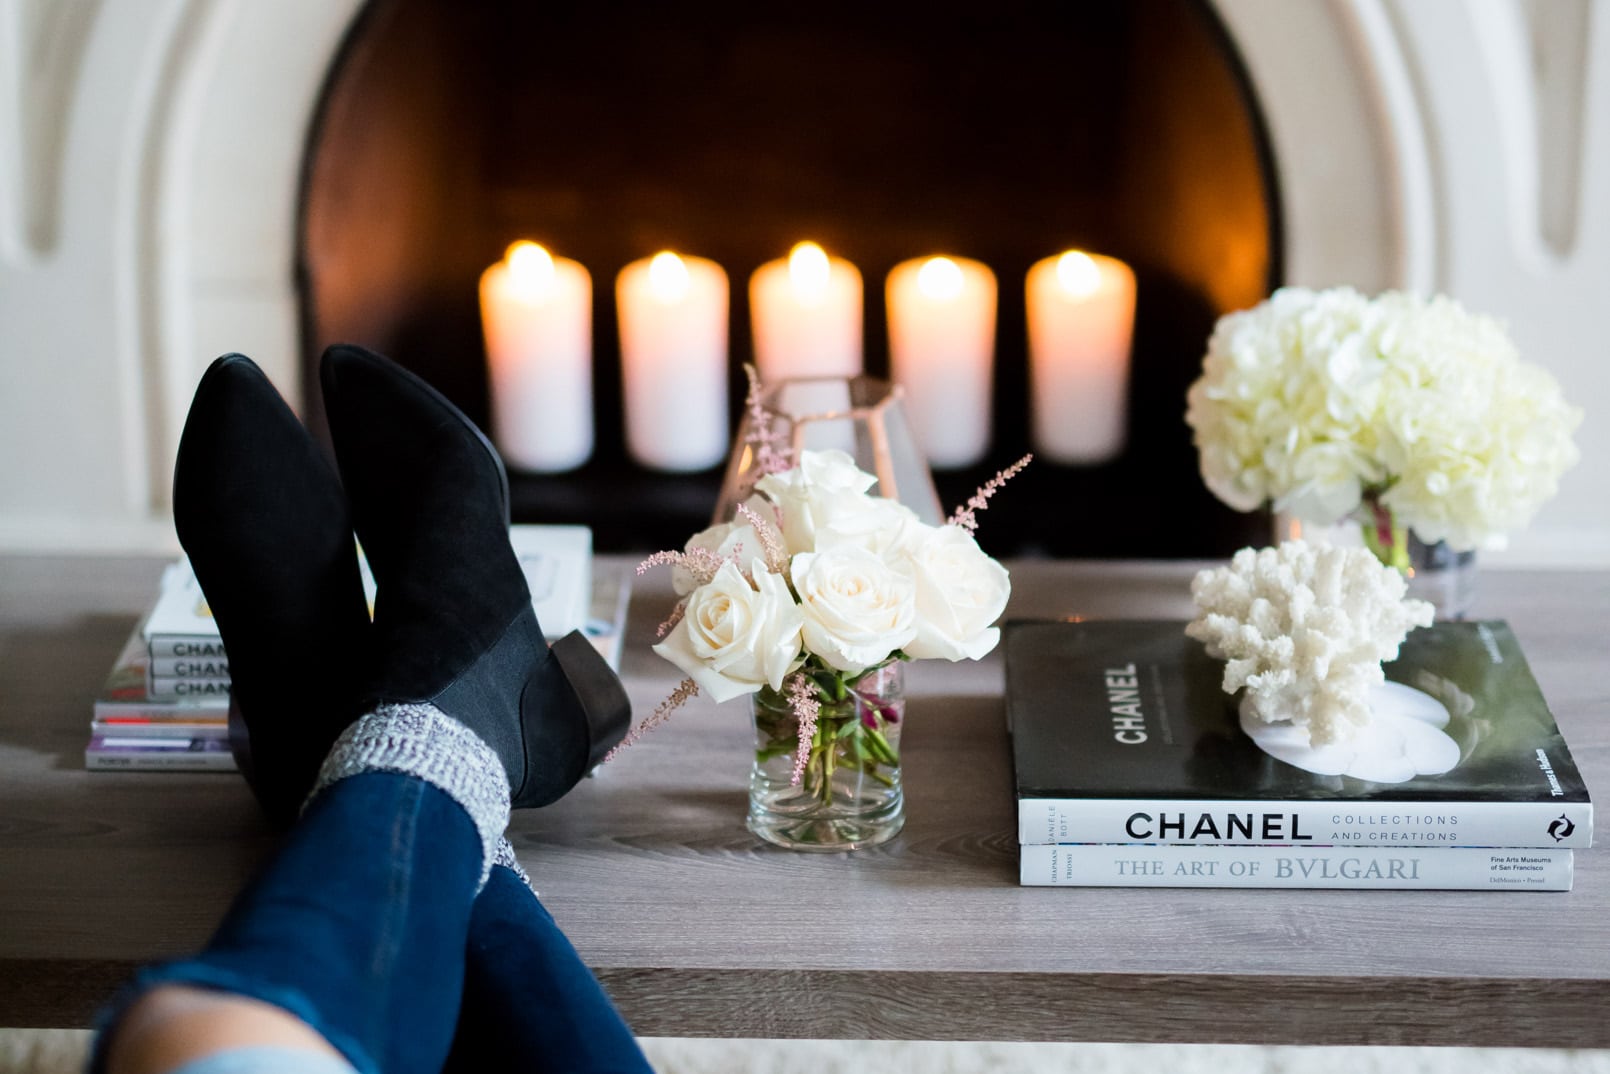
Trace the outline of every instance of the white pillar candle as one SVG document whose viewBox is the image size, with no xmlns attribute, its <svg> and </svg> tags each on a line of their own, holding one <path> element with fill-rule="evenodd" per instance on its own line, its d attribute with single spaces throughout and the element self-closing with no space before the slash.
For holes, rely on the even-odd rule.
<svg viewBox="0 0 1610 1074">
<path fill-rule="evenodd" d="M 628 264 L 617 277 L 616 292 L 620 334 L 627 446 L 632 456 L 644 466 L 669 471 L 697 471 L 724 460 L 729 448 L 727 393 L 728 367 L 727 331 L 729 291 L 726 272 L 713 261 L 665 252 Z"/>
<path fill-rule="evenodd" d="M 903 262 L 891 271 L 886 283 L 891 355 L 891 379 L 905 387 L 905 406 L 917 442 L 934 468 L 958 468 L 978 462 L 986 453 L 990 439 L 994 338 L 997 299 L 995 275 L 980 262 L 959 258 L 934 257 Z"/>
<path fill-rule="evenodd" d="M 1033 437 L 1037 450 L 1049 459 L 1065 463 L 1104 463 L 1124 448 L 1130 356 L 1136 296 L 1135 274 L 1124 262 L 1110 257 L 1072 251 L 1035 263 L 1026 277 L 1026 296 Z"/>
<path fill-rule="evenodd" d="M 506 461 L 514 467 L 540 471 L 564 471 L 583 464 L 592 453 L 594 442 L 591 351 L 591 279 L 585 268 L 573 260 L 552 257 L 542 246 L 524 241 L 511 244 L 503 260 L 488 267 L 480 278 L 480 306 L 488 361 L 493 438 Z"/>
<path fill-rule="evenodd" d="M 753 273 L 749 287 L 752 331 L 757 367 L 762 381 L 770 383 L 786 379 L 817 376 L 855 376 L 863 371 L 863 289 L 860 271 L 849 261 L 828 255 L 818 244 L 803 241 L 794 247 L 788 259 L 771 260 Z"/>
</svg>

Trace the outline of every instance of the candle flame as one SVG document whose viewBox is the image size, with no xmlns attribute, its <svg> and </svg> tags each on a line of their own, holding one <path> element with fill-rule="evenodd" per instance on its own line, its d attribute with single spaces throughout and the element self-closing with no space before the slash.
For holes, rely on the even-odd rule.
<svg viewBox="0 0 1610 1074">
<path fill-rule="evenodd" d="M 1077 250 L 1069 250 L 1057 260 L 1056 273 L 1059 283 L 1068 294 L 1076 298 L 1086 298 L 1100 290 L 1102 280 L 1100 268 L 1088 254 Z"/>
<path fill-rule="evenodd" d="M 951 259 L 944 257 L 933 257 L 924 263 L 918 271 L 917 282 L 919 291 L 926 297 L 937 300 L 950 300 L 958 296 L 963 289 L 964 279 L 960 267 Z"/>
<path fill-rule="evenodd" d="M 648 268 L 650 288 L 655 297 L 666 304 L 679 301 L 687 294 L 690 284 L 690 276 L 686 265 L 680 257 L 669 251 L 662 251 L 653 257 Z"/>
<path fill-rule="evenodd" d="M 827 254 L 817 243 L 806 241 L 794 245 L 789 257 L 789 274 L 795 294 L 803 301 L 811 303 L 818 302 L 826 295 L 830 276 L 830 263 Z"/>
<path fill-rule="evenodd" d="M 520 298 L 528 302 L 537 301 L 547 296 L 553 288 L 555 277 L 555 265 L 552 257 L 546 249 L 537 243 L 521 240 L 510 245 L 506 251 L 505 260 L 513 289 Z"/>
</svg>

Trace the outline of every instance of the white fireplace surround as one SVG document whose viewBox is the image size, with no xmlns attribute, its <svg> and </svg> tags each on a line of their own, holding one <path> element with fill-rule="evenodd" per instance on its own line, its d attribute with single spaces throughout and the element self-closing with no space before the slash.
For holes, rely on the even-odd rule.
<svg viewBox="0 0 1610 1074">
<path fill-rule="evenodd" d="M 0 459 L 0 549 L 173 548 L 166 498 L 177 437 L 197 376 L 214 355 L 236 349 L 256 358 L 289 396 L 296 397 L 298 326 L 293 271 L 299 175 L 317 96 L 359 0 L 0 0 Z M 1584 457 L 1531 527 L 1494 559 L 1514 564 L 1610 566 L 1610 355 L 1601 318 L 1610 302 L 1610 2 L 1592 0 L 1216 0 L 1270 124 L 1283 207 L 1286 274 L 1292 283 L 1442 291 L 1507 320 L 1526 357 L 1551 369 L 1588 416 L 1577 438 Z"/>
</svg>

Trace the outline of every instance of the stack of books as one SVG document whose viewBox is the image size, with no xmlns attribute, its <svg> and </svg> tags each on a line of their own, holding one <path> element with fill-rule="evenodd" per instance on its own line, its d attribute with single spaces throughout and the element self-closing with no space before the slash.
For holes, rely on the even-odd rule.
<svg viewBox="0 0 1610 1074">
<path fill-rule="evenodd" d="M 228 746 L 227 723 L 230 683 L 227 656 L 189 561 L 182 559 L 166 567 L 155 603 L 127 641 L 93 706 L 91 737 L 85 753 L 86 768 L 93 770 L 233 771 L 236 767 Z M 618 670 L 633 575 L 625 569 L 594 570 L 591 531 L 585 526 L 518 525 L 511 528 L 511 540 L 531 590 L 538 619 L 552 638 L 580 628 Z M 360 554 L 360 571 L 372 607 L 375 589 L 372 577 Z"/>
<path fill-rule="evenodd" d="M 1592 845 L 1592 806 L 1587 788 L 1513 634 L 1504 621 L 1443 622 L 1411 633 L 1385 675 L 1439 699 L 1451 714 L 1446 731 L 1459 744 L 1460 761 L 1450 772 L 1391 784 L 1312 774 L 1267 755 L 1240 729 L 1236 700 L 1220 690 L 1224 666 L 1184 633 L 1184 621 L 1016 621 L 1005 628 L 1006 694 L 1017 793 L 1021 884 L 1035 886 L 1157 886 L 1440 889 L 1555 891 L 1571 888 L 1574 850 Z"/>
<path fill-rule="evenodd" d="M 221 694 L 156 697 L 150 692 L 150 651 L 145 631 L 146 619 L 130 634 L 93 706 L 90 739 L 85 751 L 86 768 L 93 770 L 150 770 L 233 771 L 236 767 L 227 742 L 227 685 Z M 170 566 L 164 585 L 175 574 Z"/>
<path fill-rule="evenodd" d="M 227 658 L 216 626 L 189 561 L 182 559 L 164 569 L 156 603 L 147 616 L 141 631 L 146 651 L 146 687 L 149 698 L 156 700 L 223 698 L 226 704 L 230 685 Z"/>
</svg>

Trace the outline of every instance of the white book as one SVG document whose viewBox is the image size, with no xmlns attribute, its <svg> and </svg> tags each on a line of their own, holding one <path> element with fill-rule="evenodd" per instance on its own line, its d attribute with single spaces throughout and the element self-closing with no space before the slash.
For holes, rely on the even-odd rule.
<svg viewBox="0 0 1610 1074">
<path fill-rule="evenodd" d="M 1518 848 L 1207 845 L 1203 844 L 1031 844 L 1020 847 L 1020 883 L 1025 886 L 1133 887 L 1302 888 L 1533 891 L 1567 891 L 1572 887 L 1574 856 L 1571 850 Z"/>
<path fill-rule="evenodd" d="M 517 525 L 510 528 L 510 539 L 531 593 L 534 608 L 546 636 L 557 637 L 586 626 L 589 618 L 592 589 L 592 535 L 589 527 L 577 525 Z M 209 647 L 201 639 L 217 639 L 218 628 L 187 558 L 183 558 L 165 568 L 156 602 L 142 629 L 151 657 L 218 656 L 222 651 L 174 651 Z M 359 551 L 360 576 L 372 609 L 376 586 L 367 563 Z"/>
<path fill-rule="evenodd" d="M 154 637 L 184 636 L 217 638 L 217 626 L 187 556 L 165 567 L 160 584 L 158 598 L 142 628 L 147 642 Z"/>
<path fill-rule="evenodd" d="M 555 638 L 585 627 L 588 621 L 592 599 L 592 535 L 589 527 L 578 525 L 515 525 L 510 529 L 510 539 L 532 595 L 533 607 L 546 637 Z"/>
</svg>

